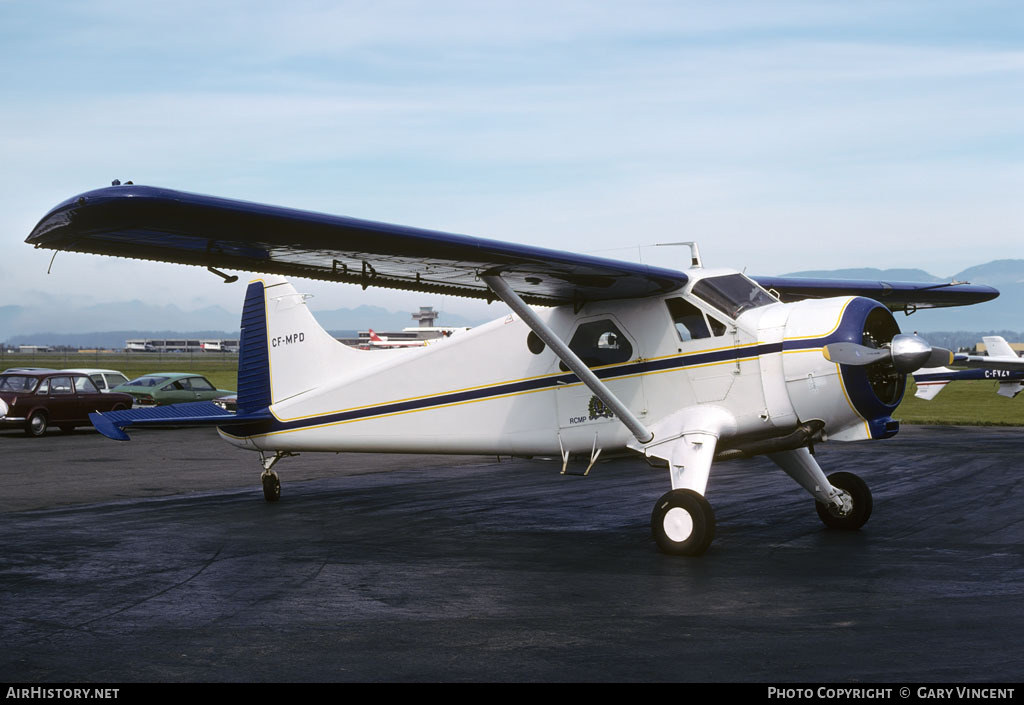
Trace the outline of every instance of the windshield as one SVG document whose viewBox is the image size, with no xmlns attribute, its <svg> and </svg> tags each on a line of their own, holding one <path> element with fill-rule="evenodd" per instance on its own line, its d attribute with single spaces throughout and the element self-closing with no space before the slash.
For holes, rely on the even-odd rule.
<svg viewBox="0 0 1024 705">
<path fill-rule="evenodd" d="M 0 375 L 0 391 L 9 392 L 33 392 L 39 380 L 35 377 L 21 375 Z"/>
<path fill-rule="evenodd" d="M 152 387 L 160 385 L 170 378 L 166 377 L 158 376 L 143 376 L 127 382 L 127 386 L 131 386 Z"/>
<path fill-rule="evenodd" d="M 755 283 L 741 274 L 732 274 L 723 276 L 706 278 L 699 281 L 693 286 L 692 292 L 697 296 L 731 318 L 735 319 L 746 310 L 775 303 L 775 299 Z"/>
</svg>

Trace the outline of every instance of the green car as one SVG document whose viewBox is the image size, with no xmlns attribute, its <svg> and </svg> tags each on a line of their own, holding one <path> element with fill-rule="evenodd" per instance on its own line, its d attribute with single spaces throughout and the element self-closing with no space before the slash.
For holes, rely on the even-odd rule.
<svg viewBox="0 0 1024 705">
<path fill-rule="evenodd" d="M 150 406 L 199 401 L 209 401 L 227 395 L 235 394 L 233 391 L 217 389 L 203 376 L 190 373 L 153 373 L 136 378 L 117 386 L 112 391 L 130 394 L 134 399 L 134 406 Z"/>
</svg>

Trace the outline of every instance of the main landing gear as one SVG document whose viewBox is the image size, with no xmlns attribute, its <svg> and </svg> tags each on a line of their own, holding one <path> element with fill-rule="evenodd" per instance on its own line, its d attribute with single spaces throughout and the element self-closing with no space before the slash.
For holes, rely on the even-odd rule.
<svg viewBox="0 0 1024 705">
<path fill-rule="evenodd" d="M 830 529 L 855 530 L 864 525 L 870 516 L 873 508 L 872 496 L 865 482 L 855 474 L 844 472 L 837 472 L 828 476 L 829 482 L 838 494 L 835 500 L 827 504 L 820 501 L 816 501 L 816 510 L 823 523 Z"/>
<path fill-rule="evenodd" d="M 666 554 L 696 556 L 703 554 L 712 542 L 715 532 L 715 519 L 712 509 L 703 496 L 690 489 L 674 489 L 663 495 L 656 504 L 652 513 L 651 522 L 652 533 L 660 550 Z"/>
<path fill-rule="evenodd" d="M 836 472 L 826 477 L 814 458 L 805 447 L 793 450 L 774 453 L 768 456 L 815 498 L 817 513 L 827 528 L 841 530 L 857 530 L 865 524 L 871 515 L 873 506 L 872 495 L 865 482 L 856 475 L 848 472 Z M 663 495 L 655 505 L 651 518 L 651 530 L 658 548 L 668 555 L 699 556 L 707 550 L 715 536 L 715 518 L 712 509 L 701 493 L 696 490 L 677 486 L 684 484 L 686 469 L 684 465 L 678 465 L 678 475 L 673 475 L 676 488 Z M 706 487 L 706 481 L 702 479 L 697 487 Z"/>
</svg>

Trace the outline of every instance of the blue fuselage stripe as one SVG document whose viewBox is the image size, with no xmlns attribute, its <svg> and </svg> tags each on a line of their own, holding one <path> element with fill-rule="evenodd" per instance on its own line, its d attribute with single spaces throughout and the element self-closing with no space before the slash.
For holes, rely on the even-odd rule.
<svg viewBox="0 0 1024 705">
<path fill-rule="evenodd" d="M 560 374 L 455 392 L 331 413 L 294 420 L 274 420 L 231 428 L 232 435 L 255 435 L 345 422 L 493 398 L 553 389 L 562 386 L 581 383 L 574 373 Z M 791 344 L 775 343 L 726 348 L 705 352 L 686 354 L 652 360 L 642 360 L 600 368 L 593 370 L 599 379 L 608 380 L 736 361 L 786 351 L 818 349 L 828 341 L 821 339 L 801 341 Z"/>
</svg>

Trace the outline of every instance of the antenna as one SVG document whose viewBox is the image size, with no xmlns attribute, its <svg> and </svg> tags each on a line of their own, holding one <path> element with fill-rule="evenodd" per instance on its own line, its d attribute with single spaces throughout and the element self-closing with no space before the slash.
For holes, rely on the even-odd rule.
<svg viewBox="0 0 1024 705">
<path fill-rule="evenodd" d="M 689 246 L 691 253 L 691 263 L 690 268 L 702 268 L 702 264 L 697 243 L 693 241 L 687 241 L 683 242 L 663 243 L 656 243 L 655 246 Z"/>
</svg>

